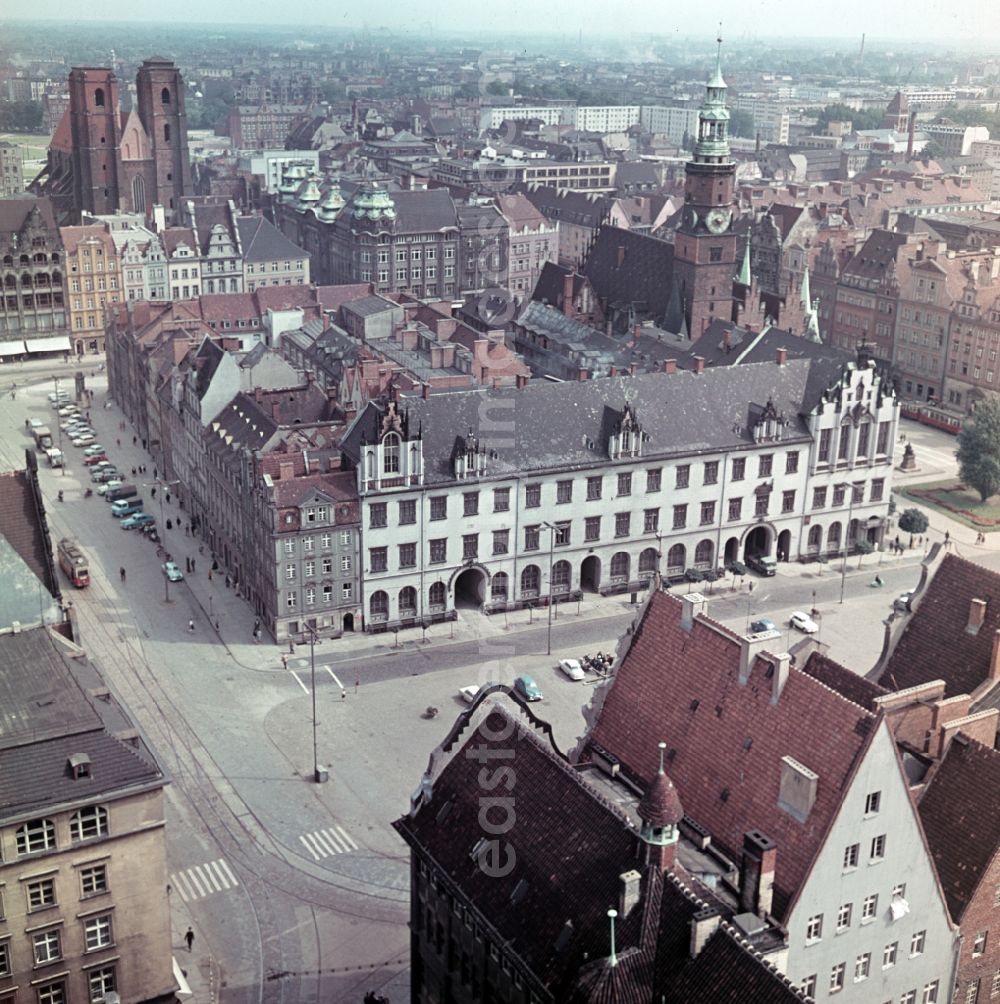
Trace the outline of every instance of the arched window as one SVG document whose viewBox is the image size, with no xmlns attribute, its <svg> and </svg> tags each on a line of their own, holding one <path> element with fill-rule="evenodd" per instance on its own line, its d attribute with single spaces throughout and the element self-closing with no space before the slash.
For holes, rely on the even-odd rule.
<svg viewBox="0 0 1000 1004">
<path fill-rule="evenodd" d="M 161 101 L 163 105 L 170 105 L 170 93 L 168 88 L 164 87 L 161 93 Z"/>
<path fill-rule="evenodd" d="M 370 612 L 372 617 L 377 619 L 388 617 L 389 600 L 388 595 L 385 591 L 379 590 L 372 594 L 370 601 Z"/>
<path fill-rule="evenodd" d="M 686 550 L 683 544 L 674 544 L 669 550 L 667 557 L 667 565 L 668 571 L 679 573 L 684 571 L 686 560 Z"/>
<path fill-rule="evenodd" d="M 625 552 L 618 552 L 611 558 L 610 569 L 610 575 L 613 580 L 628 580 L 630 568 L 630 556 Z"/>
<path fill-rule="evenodd" d="M 399 602 L 400 616 L 415 616 L 416 612 L 417 596 L 415 588 L 411 586 L 407 586 L 400 590 L 399 597 Z"/>
<path fill-rule="evenodd" d="M 840 546 L 841 532 L 841 525 L 838 521 L 828 527 L 827 538 L 827 550 L 838 550 Z"/>
<path fill-rule="evenodd" d="M 145 180 L 141 175 L 136 175 L 132 181 L 132 194 L 133 210 L 138 213 L 144 213 L 146 208 Z"/>
<path fill-rule="evenodd" d="M 431 607 L 444 607 L 446 600 L 446 592 L 444 582 L 434 582 L 429 589 L 429 603 Z"/>
<path fill-rule="evenodd" d="M 810 550 L 819 550 L 822 544 L 822 528 L 818 524 L 811 527 L 808 536 L 808 546 Z"/>
<path fill-rule="evenodd" d="M 508 577 L 506 573 L 500 572 L 493 576 L 491 584 L 491 595 L 493 600 L 505 600 L 508 595 Z"/>
<path fill-rule="evenodd" d="M 12 274 L 7 274 L 4 280 L 4 284 L 8 289 L 16 288 L 17 284 L 16 276 Z"/>
<path fill-rule="evenodd" d="M 54 822 L 50 819 L 36 819 L 24 823 L 16 830 L 16 847 L 18 855 L 26 855 L 54 849 L 57 847 Z"/>
<path fill-rule="evenodd" d="M 53 253 L 51 256 L 51 262 L 54 264 L 59 264 L 60 260 L 60 257 L 58 253 Z"/>
<path fill-rule="evenodd" d="M 52 278 L 51 280 L 53 285 L 59 285 L 61 282 L 61 273 L 58 271 L 54 271 L 52 274 Z"/>
<path fill-rule="evenodd" d="M 639 570 L 640 574 L 652 574 L 657 570 L 658 564 L 658 552 L 653 548 L 647 548 L 640 553 L 639 560 Z"/>
<path fill-rule="evenodd" d="M 41 272 L 35 275 L 35 285 L 47 287 L 50 281 L 48 273 Z"/>
<path fill-rule="evenodd" d="M 4 267 L 13 267 L 13 259 L 12 255 L 4 255 L 3 262 Z"/>
<path fill-rule="evenodd" d="M 400 470 L 400 437 L 395 433 L 388 433 L 383 440 L 383 472 L 386 474 L 398 474 Z"/>
<path fill-rule="evenodd" d="M 525 597 L 538 595 L 540 580 L 540 574 L 538 566 L 534 565 L 530 565 L 523 569 L 521 576 L 521 594 Z"/>
<path fill-rule="evenodd" d="M 94 95 L 96 107 L 104 107 L 105 103 L 105 96 L 103 88 L 97 88 Z"/>
<path fill-rule="evenodd" d="M 568 592 L 570 588 L 571 572 L 571 567 L 569 562 L 565 560 L 561 560 L 554 563 L 552 574 L 552 593 L 563 593 Z"/>
<path fill-rule="evenodd" d="M 108 817 L 107 810 L 100 806 L 91 806 L 79 810 L 73 814 L 70 820 L 70 833 L 72 842 L 76 843 L 108 835 Z"/>
<path fill-rule="evenodd" d="M 714 551 L 713 542 L 709 539 L 704 539 L 696 545 L 695 556 L 695 567 L 710 566 L 712 561 Z"/>
<path fill-rule="evenodd" d="M 165 123 L 163 128 L 164 136 L 164 141 L 170 142 L 170 123 Z"/>
</svg>

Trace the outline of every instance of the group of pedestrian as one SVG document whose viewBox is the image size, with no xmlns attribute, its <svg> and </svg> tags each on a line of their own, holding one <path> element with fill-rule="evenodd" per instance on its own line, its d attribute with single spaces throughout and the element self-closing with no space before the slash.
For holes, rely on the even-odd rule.
<svg viewBox="0 0 1000 1004">
<path fill-rule="evenodd" d="M 986 539 L 985 534 L 981 532 L 977 533 L 975 544 L 986 544 Z"/>
<path fill-rule="evenodd" d="M 261 622 L 259 618 L 255 619 L 252 633 L 252 637 L 255 644 L 259 644 L 262 637 L 262 633 Z"/>
</svg>

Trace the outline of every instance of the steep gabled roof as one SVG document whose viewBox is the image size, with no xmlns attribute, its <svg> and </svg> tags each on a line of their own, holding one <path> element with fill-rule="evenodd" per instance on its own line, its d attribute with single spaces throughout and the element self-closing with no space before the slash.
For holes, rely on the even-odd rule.
<svg viewBox="0 0 1000 1004">
<path fill-rule="evenodd" d="M 309 253 L 295 244 L 270 222 L 262 217 L 238 217 L 236 221 L 243 250 L 243 258 L 245 262 L 263 262 L 281 259 L 303 260 L 310 257 Z"/>
<path fill-rule="evenodd" d="M 639 314 L 659 322 L 665 319 L 670 298 L 674 250 L 673 245 L 656 237 L 604 224 L 599 230 L 593 247 L 584 266 L 584 272 L 602 303 L 619 305 L 634 304 Z"/>
<path fill-rule="evenodd" d="M 740 682 L 741 638 L 701 615 L 687 631 L 681 622 L 682 600 L 658 591 L 653 594 L 604 698 L 599 717 L 588 738 L 616 756 L 628 774 L 645 782 L 657 772 L 656 742 L 668 742 L 668 770 L 687 814 L 699 823 L 734 861 L 739 859 L 744 833 L 755 828 L 768 835 L 778 846 L 773 911 L 780 918 L 808 874 L 826 830 L 839 807 L 847 783 L 874 730 L 876 716 L 792 667 L 777 701 L 771 702 L 775 669 L 766 657 L 751 658 L 745 684 Z M 803 823 L 779 805 L 779 790 L 785 757 L 790 757 L 819 775 L 814 803 Z M 773 646 L 783 647 L 783 639 L 775 638 Z"/>
<path fill-rule="evenodd" d="M 53 562 L 47 521 L 37 482 L 37 473 L 25 470 L 0 472 L 0 535 L 6 540 L 51 596 L 59 598 L 60 592 Z M 40 613 L 41 603 L 36 605 L 36 613 Z"/>
<path fill-rule="evenodd" d="M 938 566 L 896 644 L 879 679 L 879 683 L 890 690 L 901 690 L 937 679 L 945 680 L 945 697 L 973 693 L 988 677 L 995 632 L 1000 628 L 1000 574 L 952 554 L 946 554 Z M 986 600 L 985 620 L 976 633 L 967 631 L 972 599 Z"/>
<path fill-rule="evenodd" d="M 919 813 L 953 921 L 960 923 L 980 881 L 1000 849 L 1000 806 L 996 803 L 1000 790 L 1000 752 L 959 734 L 952 740 L 943 759 L 931 778 L 918 807 Z M 989 906 L 993 906 L 991 889 Z"/>
<path fill-rule="evenodd" d="M 802 671 L 859 706 L 874 711 L 876 699 L 888 693 L 885 688 L 848 669 L 820 652 L 812 652 L 802 667 Z"/>
</svg>

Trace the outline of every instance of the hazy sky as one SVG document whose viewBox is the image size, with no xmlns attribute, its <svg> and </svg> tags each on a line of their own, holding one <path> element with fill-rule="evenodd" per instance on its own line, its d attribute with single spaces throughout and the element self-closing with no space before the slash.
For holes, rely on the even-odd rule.
<svg viewBox="0 0 1000 1004">
<path fill-rule="evenodd" d="M 515 0 L 505 3 L 478 3 L 467 0 L 439 0 L 425 6 L 391 0 L 376 0 L 347 4 L 340 0 L 300 0 L 291 4 L 276 4 L 268 0 L 171 0 L 169 7 L 172 23 L 199 22 L 247 24 L 320 25 L 376 28 L 384 24 L 404 33 L 408 22 L 415 28 L 494 32 L 501 37 L 534 32 L 561 33 L 574 38 L 581 29 L 590 39 L 607 31 L 640 44 L 648 34 L 669 34 L 681 37 L 713 35 L 721 18 L 726 37 L 859 37 L 864 31 L 870 40 L 896 38 L 980 42 L 1000 39 L 1000 1 L 988 0 L 970 5 L 952 0 L 797 0 L 718 0 L 711 4 L 656 0 L 531 0 Z M 66 19 L 66 0 L 9 0 L 0 6 L 5 15 L 20 18 Z M 157 8 L 127 0 L 103 0 L 90 8 L 100 20 L 142 21 L 155 19 Z"/>
</svg>

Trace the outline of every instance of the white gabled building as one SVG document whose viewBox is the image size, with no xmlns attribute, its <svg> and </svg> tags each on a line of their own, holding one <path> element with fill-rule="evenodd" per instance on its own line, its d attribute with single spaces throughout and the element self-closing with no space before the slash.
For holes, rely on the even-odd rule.
<svg viewBox="0 0 1000 1004">
<path fill-rule="evenodd" d="M 846 541 L 880 543 L 887 513 L 898 408 L 893 392 L 874 364 L 817 359 L 788 361 L 780 350 L 776 362 L 556 384 L 541 381 L 516 388 L 435 393 L 369 404 L 351 426 L 342 444 L 345 464 L 356 469 L 362 505 L 363 597 L 368 630 L 453 617 L 457 602 L 498 610 L 577 597 L 583 592 L 619 592 L 643 589 L 656 571 L 677 578 L 693 567 L 706 573 L 758 553 L 786 560 L 841 554 Z"/>
</svg>

